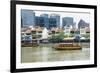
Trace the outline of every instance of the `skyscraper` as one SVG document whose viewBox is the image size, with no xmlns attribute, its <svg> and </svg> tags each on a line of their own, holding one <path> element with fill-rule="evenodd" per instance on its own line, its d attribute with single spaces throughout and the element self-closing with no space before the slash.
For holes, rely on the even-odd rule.
<svg viewBox="0 0 100 73">
<path fill-rule="evenodd" d="M 48 30 L 49 26 L 49 21 L 48 14 L 41 14 L 40 17 L 42 17 L 44 21 L 44 28 L 45 26 Z"/>
<path fill-rule="evenodd" d="M 49 29 L 51 29 L 53 27 L 57 27 L 57 23 L 56 25 L 57 22 L 55 18 L 49 18 Z"/>
<path fill-rule="evenodd" d="M 44 18 L 39 16 L 35 16 L 35 26 L 37 26 L 44 27 L 45 23 L 44 22 Z"/>
<path fill-rule="evenodd" d="M 55 20 L 56 21 L 55 25 L 56 27 L 60 27 L 60 16 L 57 14 L 51 14 L 50 17 L 51 18 Z"/>
<path fill-rule="evenodd" d="M 66 27 L 65 26 L 69 27 L 74 25 L 73 21 L 73 17 L 63 17 L 62 20 L 62 28 Z"/>
<path fill-rule="evenodd" d="M 78 24 L 78 28 L 80 29 L 81 28 L 89 27 L 89 23 L 87 23 L 83 20 L 81 19 Z"/>
<path fill-rule="evenodd" d="M 21 12 L 21 26 L 24 27 L 34 26 L 35 24 L 35 12 L 32 11 L 34 10 L 30 10 L 22 9 Z"/>
</svg>

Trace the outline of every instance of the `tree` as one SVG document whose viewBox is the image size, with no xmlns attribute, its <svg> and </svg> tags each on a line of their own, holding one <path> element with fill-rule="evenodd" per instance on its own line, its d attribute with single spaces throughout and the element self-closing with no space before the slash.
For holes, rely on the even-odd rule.
<svg viewBox="0 0 100 73">
<path fill-rule="evenodd" d="M 62 32 L 61 31 L 58 35 L 52 34 L 51 37 L 48 38 L 50 42 L 59 42 L 63 40 L 64 38 L 64 33 Z"/>
<path fill-rule="evenodd" d="M 90 34 L 88 32 L 87 34 L 82 37 L 86 37 L 84 38 L 89 39 L 90 38 Z"/>
</svg>

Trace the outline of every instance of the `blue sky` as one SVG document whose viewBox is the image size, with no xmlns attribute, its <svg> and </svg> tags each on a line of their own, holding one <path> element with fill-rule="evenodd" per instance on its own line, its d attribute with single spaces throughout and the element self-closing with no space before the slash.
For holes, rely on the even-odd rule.
<svg viewBox="0 0 100 73">
<path fill-rule="evenodd" d="M 48 15 L 52 14 L 56 14 L 60 15 L 61 20 L 63 17 L 73 17 L 74 19 L 75 24 L 76 22 L 76 27 L 77 25 L 81 18 L 82 19 L 86 22 L 89 23 L 90 23 L 90 14 L 88 13 L 78 13 L 74 12 L 76 13 L 72 12 L 73 13 L 65 12 L 55 12 L 43 11 L 34 11 L 36 16 L 40 16 L 42 14 L 48 14 Z M 61 23 L 62 25 L 62 20 L 60 21 Z"/>
</svg>

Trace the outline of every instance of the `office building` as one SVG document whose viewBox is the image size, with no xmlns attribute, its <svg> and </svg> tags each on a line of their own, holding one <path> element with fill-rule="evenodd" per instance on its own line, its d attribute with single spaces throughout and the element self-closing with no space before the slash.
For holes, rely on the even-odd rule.
<svg viewBox="0 0 100 73">
<path fill-rule="evenodd" d="M 21 26 L 24 27 L 34 26 L 35 24 L 35 12 L 32 11 L 34 10 L 30 10 L 22 9 L 21 12 Z"/>
<path fill-rule="evenodd" d="M 55 22 L 56 27 L 60 27 L 60 16 L 57 14 L 52 14 L 51 13 L 50 18 L 52 18 L 56 21 Z"/>
<path fill-rule="evenodd" d="M 71 27 L 69 26 L 74 26 L 73 19 L 73 17 L 63 17 L 62 20 L 62 28 L 66 27 L 64 26 Z"/>
<path fill-rule="evenodd" d="M 89 29 L 89 23 L 87 23 L 83 20 L 81 19 L 78 24 L 78 29 L 88 27 Z"/>
<path fill-rule="evenodd" d="M 44 22 L 43 21 L 44 24 L 44 28 L 45 26 L 48 30 L 49 26 L 49 21 L 48 14 L 41 14 L 40 17 L 42 17 Z"/>
<path fill-rule="evenodd" d="M 35 26 L 44 27 L 45 23 L 44 21 L 44 17 L 36 16 L 35 17 Z"/>
</svg>

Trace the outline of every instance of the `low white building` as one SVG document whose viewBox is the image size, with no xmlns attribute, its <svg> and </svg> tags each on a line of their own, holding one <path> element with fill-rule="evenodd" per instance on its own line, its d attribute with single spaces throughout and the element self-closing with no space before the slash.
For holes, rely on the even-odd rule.
<svg viewBox="0 0 100 73">
<path fill-rule="evenodd" d="M 43 28 L 39 27 L 34 28 L 32 29 L 32 33 L 33 39 L 41 39 L 43 30 Z"/>
<path fill-rule="evenodd" d="M 49 30 L 48 32 L 47 28 L 44 28 L 42 32 L 42 36 L 41 39 L 47 39 L 48 37 Z"/>
<path fill-rule="evenodd" d="M 73 30 L 72 26 L 69 27 L 65 26 L 64 31 L 64 35 L 68 35 L 68 37 L 71 33 L 72 28 Z"/>
<path fill-rule="evenodd" d="M 80 28 L 80 33 L 81 37 L 82 35 L 86 35 L 86 28 Z"/>
</svg>

